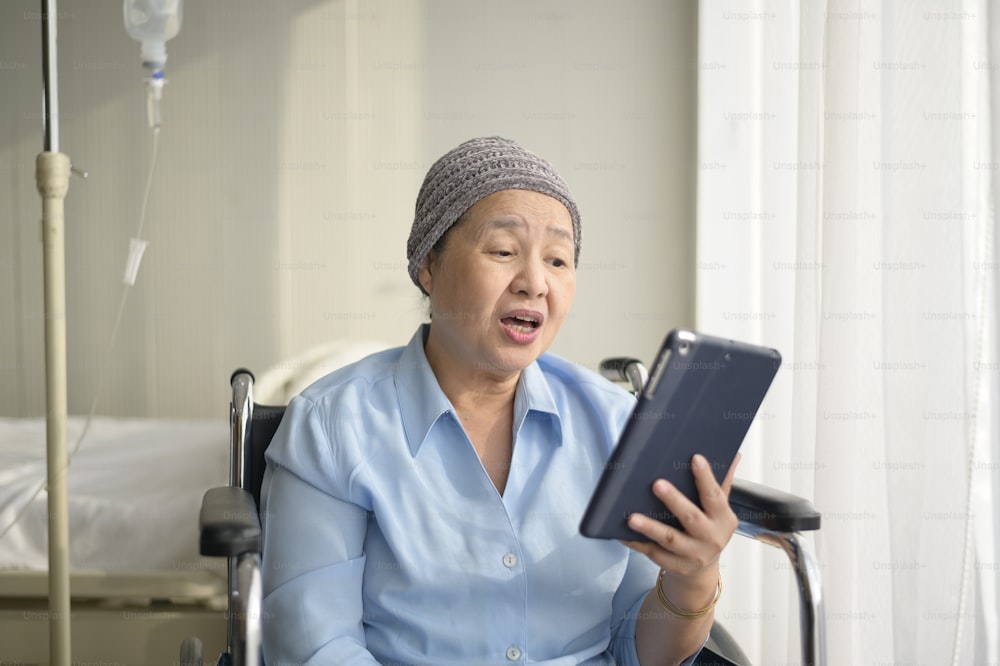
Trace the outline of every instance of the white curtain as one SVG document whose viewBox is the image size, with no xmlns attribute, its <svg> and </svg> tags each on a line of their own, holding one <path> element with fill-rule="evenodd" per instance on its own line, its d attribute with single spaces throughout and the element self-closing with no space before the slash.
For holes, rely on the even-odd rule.
<svg viewBox="0 0 1000 666">
<path fill-rule="evenodd" d="M 702 330 L 774 345 L 784 353 L 783 368 L 745 444 L 741 475 L 811 498 L 824 517 L 814 539 L 824 583 L 828 663 L 988 664 L 998 662 L 998 391 L 996 194 L 1000 173 L 1000 7 L 986 1 L 808 2 L 702 0 L 699 37 L 697 323 Z M 718 614 L 757 663 L 794 663 L 799 659 L 798 610 L 788 565 L 762 545 L 733 542 L 723 562 L 729 593 Z"/>
</svg>

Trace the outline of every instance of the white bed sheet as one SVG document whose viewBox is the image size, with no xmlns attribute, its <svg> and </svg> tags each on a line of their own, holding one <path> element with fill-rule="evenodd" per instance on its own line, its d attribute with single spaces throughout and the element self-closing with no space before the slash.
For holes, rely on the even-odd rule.
<svg viewBox="0 0 1000 666">
<path fill-rule="evenodd" d="M 68 477 L 70 556 L 70 570 L 97 570 L 115 572 L 168 571 L 220 571 L 225 562 L 198 555 L 198 515 L 203 494 L 208 488 L 228 483 L 228 423 L 224 421 L 194 420 L 126 419 L 94 417 L 85 441 L 70 462 Z M 0 419 L 0 534 L 6 529 L 46 477 L 46 440 L 44 419 Z M 47 569 L 47 492 L 41 491 L 15 525 L 0 540 L 0 571 Z M 72 450 L 86 419 L 72 416 L 67 420 L 67 447 Z"/>
</svg>

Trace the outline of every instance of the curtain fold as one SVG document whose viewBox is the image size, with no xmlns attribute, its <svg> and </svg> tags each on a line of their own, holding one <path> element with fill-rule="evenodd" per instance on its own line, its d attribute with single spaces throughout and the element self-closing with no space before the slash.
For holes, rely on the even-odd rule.
<svg viewBox="0 0 1000 666">
<path fill-rule="evenodd" d="M 744 448 L 743 475 L 811 497 L 824 518 L 815 540 L 824 578 L 829 663 L 995 663 L 997 659 L 997 387 L 995 191 L 997 186 L 995 20 L 984 0 L 877 4 L 831 0 L 825 3 L 759 2 L 750 10 L 738 3 L 706 2 L 701 6 L 697 310 L 700 329 L 775 345 L 785 353 L 785 364 Z M 798 659 L 798 636 L 782 613 L 798 613 L 781 568 L 739 547 L 725 559 L 726 568 L 763 582 L 737 586 L 730 601 L 735 633 L 758 663 Z M 745 224 L 726 226 L 726 210 L 746 210 Z"/>
</svg>

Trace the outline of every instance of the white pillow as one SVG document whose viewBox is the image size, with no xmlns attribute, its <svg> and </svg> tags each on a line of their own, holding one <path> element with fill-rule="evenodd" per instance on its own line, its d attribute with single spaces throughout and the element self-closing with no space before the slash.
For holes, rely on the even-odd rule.
<svg viewBox="0 0 1000 666">
<path fill-rule="evenodd" d="M 374 353 L 387 349 L 389 345 L 374 341 L 351 341 L 335 340 L 315 346 L 292 358 L 278 363 L 256 376 L 254 387 L 254 401 L 260 404 L 277 405 L 285 405 L 295 396 L 314 382 L 329 373 Z"/>
</svg>

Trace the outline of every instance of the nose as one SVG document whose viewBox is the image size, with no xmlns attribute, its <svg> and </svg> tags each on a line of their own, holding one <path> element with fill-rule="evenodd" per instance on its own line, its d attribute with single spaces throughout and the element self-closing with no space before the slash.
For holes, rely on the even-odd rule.
<svg viewBox="0 0 1000 666">
<path fill-rule="evenodd" d="M 541 298 L 546 296 L 549 290 L 545 263 L 540 257 L 527 256 L 519 263 L 518 270 L 511 283 L 511 288 L 515 293 L 522 294 L 532 298 Z"/>
</svg>

